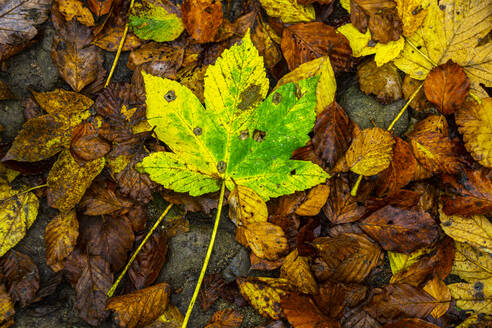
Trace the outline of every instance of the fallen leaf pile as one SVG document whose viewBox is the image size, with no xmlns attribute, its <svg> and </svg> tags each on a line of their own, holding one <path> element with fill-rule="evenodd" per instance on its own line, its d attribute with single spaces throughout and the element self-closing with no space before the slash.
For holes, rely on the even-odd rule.
<svg viewBox="0 0 492 328">
<path fill-rule="evenodd" d="M 265 319 L 254 327 L 334 328 L 485 327 L 492 325 L 492 42 L 492 2 L 480 0 L 194 0 L 177 1 L 161 0 L 0 0 L 0 65 L 38 41 L 46 23 L 55 28 L 50 53 L 62 82 L 52 91 L 34 87 L 25 101 L 25 121 L 14 140 L 2 140 L 2 162 L 0 166 L 0 327 L 15 326 L 14 317 L 19 311 L 47 311 L 43 303 L 63 280 L 74 288 L 73 306 L 82 320 L 97 328 L 111 320 L 118 327 L 182 327 L 185 309 L 174 301 L 182 289 L 158 278 L 166 262 L 169 239 L 189 231 L 188 212 L 215 213 L 224 193 L 228 217 L 234 223 L 237 242 L 249 250 L 250 274 L 229 279 L 217 272 L 206 275 L 195 312 L 213 310 L 214 314 L 199 327 L 246 327 L 247 305 Z M 404 110 L 411 111 L 412 125 L 404 134 L 396 136 L 391 127 L 375 126 L 361 130 L 337 100 L 348 76 L 357 80 L 360 90 L 384 105 L 405 98 Z M 47 269 L 53 279 L 40 279 L 40 269 L 19 244 L 35 222 L 39 211 L 52 214 L 42 236 Z M 132 71 L 131 79 L 104 85 L 108 75 L 107 54 L 121 51 L 127 54 L 117 62 Z M 0 80 L 0 102 L 16 99 L 15 89 Z M 154 231 L 155 212 L 167 202 L 175 205 Z M 113 297 L 107 295 L 120 273 L 129 271 Z M 124 268 L 142 240 L 146 240 L 128 268 Z"/>
</svg>

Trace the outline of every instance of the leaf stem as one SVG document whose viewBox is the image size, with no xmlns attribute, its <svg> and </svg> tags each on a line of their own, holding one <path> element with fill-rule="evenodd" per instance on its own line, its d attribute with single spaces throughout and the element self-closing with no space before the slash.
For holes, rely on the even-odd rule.
<svg viewBox="0 0 492 328">
<path fill-rule="evenodd" d="M 107 297 L 112 297 L 114 293 L 120 282 L 124 276 L 143 246 L 150 237 L 155 229 L 156 229 L 167 214 L 172 207 L 173 205 L 171 202 L 165 210 L 157 220 L 147 234 L 138 247 L 117 279 L 107 293 Z"/>
<path fill-rule="evenodd" d="M 401 117 L 404 113 L 417 94 L 421 89 L 423 87 L 424 83 L 422 83 L 413 93 L 410 97 L 406 103 L 395 118 L 388 127 L 387 130 L 387 131 L 391 131 L 396 123 Z"/>
<path fill-rule="evenodd" d="M 43 188 L 48 186 L 48 184 L 43 184 L 41 185 L 35 186 L 28 189 L 22 191 L 16 194 L 11 196 L 4 199 L 0 199 L 0 202 L 6 201 L 18 196 L 22 194 L 24 194 L 37 189 Z"/>
<path fill-rule="evenodd" d="M 128 20 L 125 25 L 125 27 L 119 46 L 109 74 L 105 84 L 104 87 L 105 89 L 109 84 L 112 76 L 116 67 L 118 61 L 125 41 L 129 27 L 128 26 Z M 131 10 L 134 4 L 134 0 L 132 0 L 130 4 L 129 10 Z"/>
<path fill-rule="evenodd" d="M 192 311 L 197 298 L 199 293 L 200 288 L 206 272 L 207 268 L 212 252 L 219 224 L 223 203 L 225 188 L 225 181 L 222 181 L 220 193 L 219 200 L 218 208 L 214 226 L 208 249 L 206 255 L 196 287 L 193 295 L 188 307 L 182 326 L 182 328 L 186 328 Z"/>
<path fill-rule="evenodd" d="M 359 175 L 358 179 L 357 180 L 350 193 L 352 197 L 356 197 L 358 189 L 359 186 L 362 180 L 363 176 L 364 175 Z"/>
</svg>

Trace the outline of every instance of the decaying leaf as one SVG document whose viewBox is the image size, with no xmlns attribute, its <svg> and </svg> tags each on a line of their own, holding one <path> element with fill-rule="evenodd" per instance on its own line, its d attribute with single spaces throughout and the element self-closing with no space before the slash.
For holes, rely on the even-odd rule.
<svg viewBox="0 0 492 328">
<path fill-rule="evenodd" d="M 345 154 L 345 158 L 348 169 L 355 173 L 366 176 L 374 175 L 382 171 L 388 167 L 391 161 L 393 154 L 393 146 L 395 141 L 391 134 L 387 131 L 377 127 L 369 129 L 365 129 L 355 136 L 350 146 Z"/>
<path fill-rule="evenodd" d="M 66 20 L 70 21 L 74 18 L 83 24 L 90 27 L 95 25 L 94 18 L 89 8 L 85 7 L 82 1 L 76 0 L 58 0 L 57 2 L 60 13 L 62 13 Z"/>
<path fill-rule="evenodd" d="M 396 6 L 398 13 L 403 25 L 403 34 L 406 38 L 410 36 L 419 28 L 426 16 L 428 11 L 427 8 L 430 4 L 430 0 L 396 0 Z"/>
<path fill-rule="evenodd" d="M 462 309 L 468 310 L 472 310 L 479 313 L 492 314 L 492 286 L 490 285 L 490 281 L 478 281 L 474 283 L 456 283 L 448 285 L 451 295 L 456 301 L 456 305 Z"/>
<path fill-rule="evenodd" d="M 49 205 L 63 212 L 69 211 L 81 200 L 86 190 L 90 185 L 95 177 L 100 173 L 104 166 L 105 162 L 104 158 L 97 159 L 86 163 L 82 166 L 77 163 L 68 150 L 62 152 L 50 171 L 47 182 L 48 186 L 47 196 Z"/>
<path fill-rule="evenodd" d="M 288 251 L 288 246 L 287 239 L 283 231 L 280 227 L 269 222 L 256 222 L 245 225 L 244 233 L 248 244 L 254 254 L 261 258 L 265 258 L 269 260 L 275 260 Z"/>
<path fill-rule="evenodd" d="M 95 123 L 80 123 L 73 131 L 70 145 L 70 149 L 73 156 L 78 162 L 91 161 L 102 157 L 108 153 L 111 149 L 111 145 L 99 136 Z"/>
<path fill-rule="evenodd" d="M 409 106 L 417 111 L 425 111 L 430 109 L 433 105 L 426 99 L 425 92 L 423 88 L 421 88 L 414 97 Z M 409 99 L 414 93 L 425 81 L 418 80 L 413 78 L 408 75 L 406 75 L 403 81 L 403 92 L 404 98 L 408 101 Z"/>
<path fill-rule="evenodd" d="M 0 80 L 0 100 L 6 100 L 15 99 L 15 96 L 10 89 L 6 83 Z"/>
<path fill-rule="evenodd" d="M 200 291 L 198 297 L 199 302 L 202 309 L 204 311 L 208 310 L 221 295 L 223 292 L 226 285 L 225 282 L 219 274 L 210 274 L 205 277 L 203 282 L 203 286 Z"/>
<path fill-rule="evenodd" d="M 330 179 L 328 183 L 330 187 L 330 195 L 328 200 L 323 209 L 323 211 L 327 218 L 333 223 L 337 224 L 354 222 L 360 219 L 367 211 L 366 207 L 358 200 L 361 195 L 354 197 L 350 194 L 351 186 L 349 179 L 348 174 L 342 174 L 340 176 Z"/>
<path fill-rule="evenodd" d="M 310 327 L 325 328 L 339 328 L 340 324 L 336 321 L 326 316 L 319 310 L 314 302 L 310 297 L 294 293 L 290 293 L 283 297 L 282 296 L 281 305 L 286 317 L 289 322 L 293 327 L 306 328 Z"/>
<path fill-rule="evenodd" d="M 318 215 L 320 211 L 327 201 L 330 193 L 330 187 L 327 185 L 321 184 L 310 190 L 303 203 L 299 205 L 295 212 L 297 215 L 306 216 L 313 216 Z"/>
<path fill-rule="evenodd" d="M 486 98 L 481 100 L 480 104 L 473 102 L 469 103 L 457 111 L 455 116 L 459 129 L 462 134 L 466 149 L 470 152 L 474 159 L 484 166 L 487 167 L 492 168 L 492 113 L 492 98 Z"/>
<path fill-rule="evenodd" d="M 451 60 L 432 69 L 427 76 L 424 83 L 424 89 L 427 99 L 436 106 L 439 111 L 443 114 L 451 114 L 462 107 L 469 92 L 470 86 L 470 81 L 462 68 Z"/>
<path fill-rule="evenodd" d="M 46 254 L 46 263 L 55 271 L 60 271 L 63 267 L 63 261 L 73 250 L 76 244 L 79 233 L 79 224 L 77 219 L 75 210 L 71 210 L 70 212 L 61 214 L 58 215 L 51 220 L 46 227 L 44 238 Z"/>
<path fill-rule="evenodd" d="M 220 310 L 214 313 L 214 314 L 210 319 L 208 323 L 204 328 L 231 328 L 240 327 L 242 323 L 243 319 L 243 315 L 236 311 L 232 309 L 226 309 L 224 310 Z"/>
<path fill-rule="evenodd" d="M 6 252 L 17 244 L 25 235 L 27 231 L 35 221 L 37 217 L 39 205 L 39 200 L 33 192 L 23 193 L 13 190 L 7 185 L 0 185 L 0 256 L 3 256 Z"/>
<path fill-rule="evenodd" d="M 130 328 L 141 327 L 153 322 L 155 320 L 164 312 L 168 304 L 170 293 L 171 292 L 170 287 L 167 283 L 162 283 L 139 290 L 132 293 L 111 298 L 108 302 L 106 309 L 115 311 L 115 319 L 120 326 Z"/>
<path fill-rule="evenodd" d="M 274 17 L 279 17 L 285 23 L 293 23 L 307 21 L 311 21 L 315 19 L 315 12 L 313 7 L 309 5 L 305 6 L 299 4 L 297 0 L 260 0 L 261 5 L 265 10 L 269 16 Z"/>
<path fill-rule="evenodd" d="M 231 192 L 228 197 L 229 209 L 229 218 L 233 221 L 236 226 L 251 224 L 258 222 L 266 222 L 268 217 L 268 211 L 266 203 L 261 198 L 254 190 L 248 187 L 237 185 Z"/>
<path fill-rule="evenodd" d="M 168 304 L 167 308 L 161 315 L 153 324 L 146 326 L 146 328 L 181 328 L 184 318 L 184 317 L 178 308 L 172 304 Z"/>
<path fill-rule="evenodd" d="M 361 91 L 367 94 L 374 94 L 379 102 L 386 104 L 396 101 L 402 97 L 402 80 L 396 68 L 391 62 L 378 67 L 375 61 L 371 60 L 359 65 L 357 72 L 357 75 Z"/>
<path fill-rule="evenodd" d="M 258 24 L 252 37 L 253 43 L 258 50 L 260 55 L 264 58 L 266 68 L 271 69 L 278 63 L 281 61 L 282 57 L 281 51 L 279 46 L 280 42 L 280 36 L 274 31 L 270 25 L 262 20 L 259 20 Z"/>
<path fill-rule="evenodd" d="M 6 328 L 14 325 L 14 319 L 13 317 L 15 313 L 14 305 L 10 297 L 6 291 L 5 287 L 2 283 L 0 286 L 0 324 L 4 327 Z"/>
<path fill-rule="evenodd" d="M 492 258 L 489 253 L 478 250 L 477 248 L 461 242 L 455 242 L 455 258 L 451 273 L 458 275 L 460 278 L 472 283 L 478 281 L 492 280 Z"/>
<path fill-rule="evenodd" d="M 449 290 L 443 281 L 436 277 L 428 281 L 422 289 L 437 300 L 439 304 L 432 310 L 431 314 L 435 319 L 439 318 L 445 314 L 449 308 L 451 299 L 451 295 Z"/>
<path fill-rule="evenodd" d="M 281 274 L 281 277 L 287 279 L 292 285 L 296 287 L 299 292 L 306 294 L 317 294 L 318 290 L 318 285 L 309 267 L 308 258 L 303 256 L 299 256 L 297 249 L 292 252 L 286 257 L 282 266 L 280 270 Z"/>
<path fill-rule="evenodd" d="M 105 15 L 109 13 L 113 4 L 113 0 L 87 0 L 89 7 L 93 13 L 97 16 L 101 16 Z"/>
<path fill-rule="evenodd" d="M 133 203 L 115 193 L 115 188 L 114 184 L 104 180 L 100 180 L 95 183 L 93 183 L 84 196 L 82 200 L 79 204 L 80 207 L 85 208 L 84 214 L 94 216 L 110 214 L 120 210 L 127 210 L 132 207 Z"/>
<path fill-rule="evenodd" d="M 39 288 L 39 269 L 29 256 L 15 250 L 11 250 L 1 259 L 0 264 L 1 272 L 8 292 L 13 302 L 20 302 L 21 307 L 25 307 L 33 301 Z"/>
<path fill-rule="evenodd" d="M 282 51 L 285 58 L 291 71 L 304 63 L 323 56 L 329 56 L 332 66 L 335 71 L 347 71 L 352 67 L 351 56 L 352 52 L 348 41 L 345 36 L 337 31 L 333 27 L 320 22 L 311 22 L 309 23 L 301 23 L 286 27 L 283 31 L 281 45 Z"/>
<path fill-rule="evenodd" d="M 194 39 L 199 43 L 205 43 L 214 41 L 216 35 L 219 27 L 223 21 L 222 2 L 213 0 L 184 0 L 181 8 L 183 17 L 183 22 L 186 29 L 193 39 Z"/>
<path fill-rule="evenodd" d="M 108 26 L 103 29 L 102 32 L 97 35 L 92 43 L 98 47 L 111 52 L 116 52 L 121 42 L 121 38 L 123 34 L 124 30 L 124 26 L 118 25 L 113 26 Z M 122 51 L 130 51 L 140 47 L 142 45 L 142 41 L 134 34 L 129 32 L 127 35 L 123 44 Z"/>
</svg>

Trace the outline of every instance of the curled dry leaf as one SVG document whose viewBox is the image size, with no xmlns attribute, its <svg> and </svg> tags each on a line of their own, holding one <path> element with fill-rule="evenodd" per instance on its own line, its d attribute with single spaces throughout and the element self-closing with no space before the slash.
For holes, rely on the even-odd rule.
<svg viewBox="0 0 492 328">
<path fill-rule="evenodd" d="M 424 291 L 420 289 L 407 284 L 388 284 L 384 288 L 375 290 L 374 296 L 368 304 L 364 306 L 364 310 L 368 312 L 372 317 L 376 318 L 379 322 L 384 323 L 404 317 L 424 318 L 431 313 L 438 303 L 434 298 Z"/>
<path fill-rule="evenodd" d="M 469 93 L 470 87 L 470 81 L 462 68 L 451 60 L 432 69 L 425 79 L 424 86 L 425 94 L 428 100 L 435 105 L 442 114 L 453 114 L 456 110 L 460 109 Z"/>
<path fill-rule="evenodd" d="M 79 224 L 77 219 L 75 210 L 72 210 L 67 213 L 62 213 L 53 218 L 46 226 L 44 238 L 46 257 L 46 263 L 56 272 L 63 269 L 63 260 L 72 252 L 75 247 L 79 233 Z"/>
<path fill-rule="evenodd" d="M 0 256 L 2 256 L 10 249 L 16 245 L 19 241 L 23 239 L 27 231 L 35 221 L 37 217 L 39 205 L 39 201 L 35 194 L 31 192 L 25 193 L 20 193 L 11 189 L 9 185 L 0 185 Z"/>
<path fill-rule="evenodd" d="M 311 189 L 302 204 L 301 203 L 295 212 L 297 215 L 306 216 L 317 216 L 322 208 L 326 203 L 330 193 L 330 189 L 329 185 L 320 184 Z"/>
<path fill-rule="evenodd" d="M 384 250 L 409 253 L 423 247 L 431 245 L 438 237 L 438 225 L 428 213 L 418 209 L 407 209 L 395 207 L 391 205 L 386 205 L 369 216 L 360 222 L 360 226 L 366 233 L 377 241 Z"/>
<path fill-rule="evenodd" d="M 431 115 L 420 121 L 414 126 L 414 130 L 408 134 L 409 140 L 414 154 L 416 158 L 424 168 L 434 173 L 447 173 L 452 174 L 457 173 L 461 166 L 460 159 L 454 152 L 454 146 L 449 138 L 448 125 L 444 116 Z"/>
<path fill-rule="evenodd" d="M 492 286 L 490 281 L 478 281 L 474 283 L 456 283 L 448 285 L 451 295 L 456 301 L 456 305 L 460 308 L 466 310 L 472 310 L 479 313 L 492 314 Z"/>
<path fill-rule="evenodd" d="M 467 216 L 475 214 L 487 214 L 492 213 L 492 170 L 484 168 L 473 170 L 466 169 L 462 171 L 461 175 L 457 177 L 453 176 L 445 176 L 442 180 L 450 186 L 448 193 L 440 197 L 443 204 L 443 210 L 445 214 L 450 215 L 454 214 Z"/>
<path fill-rule="evenodd" d="M 253 253 L 259 257 L 271 260 L 276 260 L 288 251 L 288 246 L 287 239 L 284 232 L 280 227 L 269 222 L 256 222 L 245 225 L 245 229 L 244 232 L 246 240 Z"/>
<path fill-rule="evenodd" d="M 436 299 L 438 303 L 431 313 L 432 316 L 437 319 L 444 315 L 450 307 L 451 295 L 449 289 L 441 279 L 435 277 L 428 281 L 423 288 L 423 290 Z"/>
<path fill-rule="evenodd" d="M 5 282 L 7 290 L 13 302 L 20 302 L 21 306 L 24 307 L 31 303 L 35 297 L 39 287 L 39 271 L 36 265 L 29 256 L 15 250 L 11 250 L 4 256 L 0 262 L 0 266 L 3 277 L 2 281 Z"/>
<path fill-rule="evenodd" d="M 233 221 L 236 226 L 251 224 L 258 222 L 266 222 L 268 218 L 268 211 L 267 206 L 263 199 L 252 189 L 245 186 L 237 185 L 230 193 L 228 198 L 229 210 L 229 218 Z"/>
<path fill-rule="evenodd" d="M 191 37 L 199 43 L 213 42 L 218 31 L 219 26 L 221 26 L 223 21 L 223 13 L 221 1 L 209 0 L 184 0 L 181 8 L 184 26 Z"/>
<path fill-rule="evenodd" d="M 310 297 L 294 293 L 290 293 L 281 298 L 281 305 L 287 319 L 292 326 L 298 328 L 308 328 L 312 327 L 321 328 L 340 328 L 340 324 L 336 321 L 326 316 L 319 310 L 314 302 Z"/>
<path fill-rule="evenodd" d="M 297 249 L 292 252 L 286 257 L 282 266 L 280 269 L 280 274 L 282 278 L 286 278 L 292 285 L 296 287 L 299 292 L 306 294 L 318 294 L 318 285 L 310 269 L 309 265 L 308 258 L 304 256 L 299 256 Z"/>
<path fill-rule="evenodd" d="M 351 56 L 352 52 L 348 41 L 345 36 L 337 31 L 333 27 L 320 22 L 312 22 L 308 23 L 301 23 L 290 26 L 284 28 L 282 36 L 281 46 L 283 54 L 291 71 L 304 63 L 323 56 L 329 56 L 333 68 L 335 72 L 349 70 L 352 65 Z"/>
<path fill-rule="evenodd" d="M 357 71 L 357 75 L 361 91 L 367 94 L 374 94 L 379 102 L 386 104 L 393 102 L 402 98 L 402 81 L 396 67 L 391 62 L 378 67 L 374 60 L 370 60 L 360 65 Z"/>
<path fill-rule="evenodd" d="M 472 282 L 490 280 L 492 281 L 492 257 L 487 252 L 483 252 L 474 247 L 462 242 L 455 242 L 455 258 L 451 273 L 458 275 L 462 279 L 466 280 L 468 282 Z"/>
<path fill-rule="evenodd" d="M 465 148 L 471 153 L 472 157 L 482 165 L 486 167 L 492 168 L 492 102 L 492 98 L 484 98 L 479 105 L 477 102 L 468 103 L 462 108 L 457 111 L 455 117 L 460 131 L 463 135 L 463 140 L 465 144 Z"/>
<path fill-rule="evenodd" d="M 366 176 L 369 176 L 377 174 L 387 168 L 392 160 L 393 152 L 393 146 L 395 141 L 391 134 L 387 131 L 377 127 L 369 129 L 365 129 L 355 136 L 350 146 L 345 154 L 345 159 L 348 169 L 355 173 Z"/>
<path fill-rule="evenodd" d="M 90 27 L 95 25 L 94 18 L 89 8 L 85 7 L 82 1 L 76 0 L 58 0 L 57 2 L 59 11 L 64 17 L 66 21 L 70 21 L 74 18 L 81 23 L 86 26 Z"/>
<path fill-rule="evenodd" d="M 333 281 L 348 282 L 362 282 L 376 265 L 381 254 L 381 249 L 362 234 L 344 233 L 332 238 L 330 237 L 324 237 L 318 238 L 313 241 L 314 246 L 318 251 L 320 255 L 326 263 L 326 267 L 323 273 L 324 280 L 329 279 Z"/>
<path fill-rule="evenodd" d="M 269 16 L 274 17 L 279 17 L 283 23 L 287 23 L 306 22 L 311 21 L 315 19 L 315 12 L 313 7 L 309 5 L 305 6 L 299 4 L 297 0 L 260 0 L 261 5 L 265 10 Z"/>
<path fill-rule="evenodd" d="M 48 204 L 52 207 L 59 209 L 62 212 L 67 212 L 77 205 L 82 198 L 86 190 L 90 185 L 95 177 L 100 173 L 104 166 L 105 162 L 104 158 L 100 158 L 86 163 L 82 166 L 78 164 L 69 151 L 65 149 L 59 156 L 49 173 L 47 181 L 48 186 L 47 195 Z"/>
<path fill-rule="evenodd" d="M 0 324 L 1 324 L 3 325 L 1 326 L 6 328 L 14 325 L 14 317 L 13 319 L 15 312 L 14 305 L 3 284 L 1 284 L 0 287 Z"/>
<path fill-rule="evenodd" d="M 231 309 L 226 309 L 217 311 L 213 314 L 205 328 L 231 328 L 240 327 L 242 323 L 243 319 L 243 315 L 235 310 Z"/>
<path fill-rule="evenodd" d="M 108 302 L 106 309 L 114 311 L 116 322 L 122 327 L 134 328 L 137 327 L 142 327 L 154 321 L 165 311 L 168 304 L 171 290 L 170 286 L 166 283 L 162 283 L 139 290 L 132 293 L 111 298 Z"/>
</svg>

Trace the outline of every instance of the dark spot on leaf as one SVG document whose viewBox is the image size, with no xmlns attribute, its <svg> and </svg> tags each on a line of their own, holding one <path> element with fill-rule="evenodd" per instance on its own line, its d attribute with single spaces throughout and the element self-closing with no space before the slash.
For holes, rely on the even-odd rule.
<svg viewBox="0 0 492 328">
<path fill-rule="evenodd" d="M 275 105 L 281 104 L 280 103 L 282 99 L 282 97 L 280 93 L 276 92 L 273 96 L 272 100 Z"/>
<path fill-rule="evenodd" d="M 239 139 L 240 138 L 242 140 L 246 140 L 249 136 L 249 131 L 247 130 L 244 130 L 240 131 Z"/>
<path fill-rule="evenodd" d="M 392 225 L 394 223 L 393 220 L 389 220 L 388 223 L 390 225 Z"/>
<path fill-rule="evenodd" d="M 483 283 L 479 281 L 480 282 L 476 282 L 474 285 L 474 289 L 478 291 L 484 290 L 483 289 L 484 286 Z"/>
<path fill-rule="evenodd" d="M 291 175 L 295 175 L 296 174 L 296 170 L 295 169 L 291 171 L 290 174 Z"/>
<path fill-rule="evenodd" d="M 476 300 L 484 300 L 485 298 L 484 293 L 482 292 L 478 292 L 474 294 Z"/>
<path fill-rule="evenodd" d="M 376 42 L 372 40 L 370 40 L 367 44 L 368 47 L 375 47 L 376 46 Z"/>
<path fill-rule="evenodd" d="M 202 129 L 199 127 L 195 127 L 193 131 L 193 133 L 197 136 L 201 135 L 202 133 Z"/>
<path fill-rule="evenodd" d="M 423 9 L 421 5 L 419 5 L 419 6 L 415 8 L 412 12 L 412 15 L 416 15 L 422 11 Z"/>
<path fill-rule="evenodd" d="M 266 135 L 266 132 L 255 129 L 255 130 L 253 134 L 253 139 L 258 142 L 262 142 Z"/>
<path fill-rule="evenodd" d="M 170 102 L 175 100 L 176 98 L 175 92 L 173 90 L 169 90 L 165 95 L 164 97 L 167 102 Z"/>
<path fill-rule="evenodd" d="M 247 89 L 243 91 L 240 95 L 241 102 L 239 103 L 238 108 L 241 110 L 245 110 L 254 104 L 258 101 L 261 100 L 260 91 L 261 89 L 259 85 L 250 85 Z"/>
<path fill-rule="evenodd" d="M 219 173 L 224 173 L 226 170 L 227 165 L 224 161 L 220 161 L 217 165 L 217 169 Z"/>
<path fill-rule="evenodd" d="M 450 221 L 446 221 L 441 224 L 444 224 L 442 225 L 447 227 L 451 226 L 452 223 Z"/>
<path fill-rule="evenodd" d="M 447 7 L 446 6 L 442 4 L 438 6 L 440 7 L 439 8 L 442 10 L 443 10 Z"/>
</svg>

